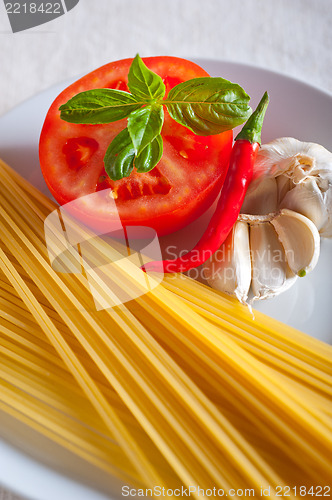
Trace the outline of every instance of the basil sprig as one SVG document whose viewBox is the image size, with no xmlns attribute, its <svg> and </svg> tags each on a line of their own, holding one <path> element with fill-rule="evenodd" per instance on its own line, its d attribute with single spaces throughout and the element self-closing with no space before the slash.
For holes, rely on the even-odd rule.
<svg viewBox="0 0 332 500">
<path fill-rule="evenodd" d="M 239 85 L 218 77 L 205 77 L 192 79 L 175 86 L 164 100 L 166 89 L 161 77 L 147 68 L 140 56 L 137 54 L 131 65 L 128 76 L 128 92 L 112 89 L 101 89 L 89 90 L 78 94 L 60 107 L 60 118 L 68 122 L 79 124 L 104 124 L 127 118 L 127 127 L 116 136 L 109 146 L 104 157 L 105 171 L 113 181 L 129 176 L 135 166 L 137 172 L 147 172 L 153 169 L 161 159 L 163 151 L 161 132 L 164 120 L 164 105 L 174 120 L 188 128 L 198 135 L 214 135 L 233 128 L 245 122 L 252 113 L 249 103 L 250 97 Z"/>
</svg>

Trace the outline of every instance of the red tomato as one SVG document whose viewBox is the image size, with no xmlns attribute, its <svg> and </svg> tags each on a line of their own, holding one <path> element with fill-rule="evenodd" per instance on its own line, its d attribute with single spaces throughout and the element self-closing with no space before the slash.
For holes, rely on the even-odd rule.
<svg viewBox="0 0 332 500">
<path fill-rule="evenodd" d="M 64 90 L 56 99 L 47 114 L 40 138 L 40 163 L 45 180 L 51 192 L 61 205 L 94 192 L 112 188 L 117 210 L 123 225 L 136 225 L 152 227 L 161 235 L 173 232 L 187 225 L 203 213 L 213 202 L 220 190 L 226 174 L 232 143 L 232 131 L 226 132 L 218 135 L 205 137 L 198 136 L 172 120 L 165 109 L 165 120 L 162 132 L 165 153 L 156 168 L 147 173 L 132 172 L 130 176 L 118 181 L 112 181 L 105 173 L 103 159 L 107 148 L 111 141 L 126 125 L 126 119 L 106 125 L 81 125 L 68 123 L 60 119 L 59 107 L 79 92 L 97 88 L 114 88 L 127 91 L 127 77 L 132 58 L 107 64 L 85 76 Z M 146 65 L 162 77 L 168 91 L 179 83 L 196 77 L 209 76 L 203 69 L 190 61 L 173 57 L 152 57 L 143 59 Z M 82 204 L 80 218 L 87 223 L 104 232 L 111 231 L 114 214 L 114 199 L 112 208 L 107 205 L 106 196 L 103 202 Z"/>
</svg>

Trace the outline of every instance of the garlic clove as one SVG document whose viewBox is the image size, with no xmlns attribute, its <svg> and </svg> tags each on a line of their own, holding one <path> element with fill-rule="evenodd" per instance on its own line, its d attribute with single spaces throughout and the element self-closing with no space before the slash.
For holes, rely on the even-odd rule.
<svg viewBox="0 0 332 500">
<path fill-rule="evenodd" d="M 250 228 L 250 242 L 252 261 L 252 291 L 254 295 L 254 300 L 258 300 L 267 299 L 277 295 L 289 287 L 295 282 L 294 275 L 290 270 L 285 259 L 285 252 L 278 238 L 276 231 L 270 222 L 266 222 L 258 224 L 253 224 Z"/>
<path fill-rule="evenodd" d="M 279 293 L 283 292 L 289 289 L 295 282 L 298 278 L 298 275 L 293 272 L 289 266 L 287 260 L 286 262 L 286 279 L 283 285 L 282 289 L 280 289 Z"/>
<path fill-rule="evenodd" d="M 277 211 L 278 192 L 276 179 L 271 177 L 266 177 L 250 184 L 243 204 L 241 208 L 241 213 L 255 215 L 263 215 Z"/>
<path fill-rule="evenodd" d="M 204 267 L 204 275 L 211 287 L 237 297 L 240 302 L 245 303 L 248 297 L 251 279 L 251 264 L 249 242 L 249 229 L 247 223 L 238 221 L 234 226 L 226 241 L 209 260 Z"/>
<path fill-rule="evenodd" d="M 303 215 L 288 209 L 282 209 L 280 212 L 271 222 L 274 227 L 283 246 L 288 264 L 293 273 L 302 276 L 311 271 L 317 263 L 320 251 L 320 237 L 317 229 L 314 223 L 309 219 Z"/>
<path fill-rule="evenodd" d="M 293 184 L 289 177 L 285 175 L 280 175 L 276 178 L 278 193 L 278 201 L 277 203 L 278 207 L 288 191 L 293 188 Z"/>
<path fill-rule="evenodd" d="M 286 193 L 280 204 L 280 208 L 286 208 L 299 213 L 307 217 L 314 223 L 319 231 L 327 221 L 327 212 L 322 194 L 316 183 L 313 179 L 307 179 L 305 182 L 295 185 L 295 187 Z"/>
</svg>

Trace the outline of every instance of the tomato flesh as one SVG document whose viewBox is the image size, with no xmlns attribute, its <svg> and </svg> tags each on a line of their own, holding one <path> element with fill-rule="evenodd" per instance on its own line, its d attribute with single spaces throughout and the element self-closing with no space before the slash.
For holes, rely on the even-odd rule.
<svg viewBox="0 0 332 500">
<path fill-rule="evenodd" d="M 69 169 L 73 169 L 77 170 L 83 166 L 87 165 L 92 156 L 97 150 L 99 146 L 97 141 L 95 139 L 88 137 L 80 137 L 76 138 L 71 138 L 67 140 L 62 150 L 66 158 L 66 161 Z"/>
<path fill-rule="evenodd" d="M 153 227 L 159 235 L 171 233 L 183 227 L 201 215 L 213 202 L 220 190 L 226 174 L 232 145 L 232 131 L 226 132 L 215 136 L 201 137 L 172 120 L 165 109 L 165 120 L 162 132 L 164 151 L 162 159 L 154 169 L 147 173 L 137 173 L 134 169 L 130 176 L 117 181 L 110 180 L 104 169 L 103 159 L 108 146 L 113 139 L 127 124 L 126 120 L 104 125 L 80 125 L 68 123 L 60 119 L 59 107 L 79 92 L 96 88 L 113 88 L 128 91 L 127 80 L 131 59 L 109 63 L 77 81 L 61 93 L 53 103 L 46 117 L 40 140 L 40 161 L 43 174 L 50 191 L 59 203 L 63 204 L 93 193 L 112 189 L 112 206 L 106 196 L 88 208 L 82 204 L 80 218 L 85 222 L 104 232 L 112 231 L 112 222 L 115 218 L 114 204 L 124 226 L 136 225 Z M 197 77 L 208 76 L 204 70 L 192 62 L 173 57 L 154 57 L 143 59 L 146 65 L 161 76 L 166 86 L 166 97 L 168 91 L 180 82 Z"/>
</svg>

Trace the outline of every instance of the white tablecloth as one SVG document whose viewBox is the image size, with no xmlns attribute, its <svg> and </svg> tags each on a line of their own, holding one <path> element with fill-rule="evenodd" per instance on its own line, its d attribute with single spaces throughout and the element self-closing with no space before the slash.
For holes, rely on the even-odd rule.
<svg viewBox="0 0 332 500">
<path fill-rule="evenodd" d="M 291 75 L 332 92 L 332 0 L 108 0 L 80 0 L 79 4 L 64 16 L 37 28 L 16 34 L 11 33 L 4 6 L 0 4 L 0 115 L 26 98 L 55 83 L 85 72 L 109 61 L 132 56 L 139 52 L 141 56 L 154 55 L 176 55 L 190 58 L 201 57 L 231 60 L 265 67 Z"/>
<path fill-rule="evenodd" d="M 141 56 L 156 55 L 173 55 L 191 58 L 201 57 L 236 61 L 272 69 L 298 78 L 304 81 L 332 92 L 332 0 L 119 0 L 80 0 L 79 4 L 65 15 L 49 23 L 27 31 L 13 34 L 2 1 L 0 7 L 0 115 L 27 98 L 56 83 L 86 72 L 112 60 L 133 56 L 138 52 Z M 16 496 L 0 488 L 0 500 L 18 500 Z"/>
</svg>

